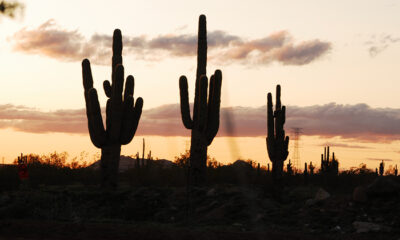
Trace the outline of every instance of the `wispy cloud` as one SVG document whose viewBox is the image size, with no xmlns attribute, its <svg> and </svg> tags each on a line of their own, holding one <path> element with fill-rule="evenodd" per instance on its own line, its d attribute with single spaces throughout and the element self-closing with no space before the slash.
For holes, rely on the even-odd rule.
<svg viewBox="0 0 400 240">
<path fill-rule="evenodd" d="M 385 162 L 390 161 L 394 161 L 391 159 L 377 158 L 367 158 L 367 160 L 378 161 L 384 161 Z"/>
<path fill-rule="evenodd" d="M 359 149 L 371 149 L 372 147 L 365 146 L 354 144 L 338 143 L 327 142 L 323 144 L 318 144 L 318 146 L 327 146 L 340 148 L 344 148 Z"/>
<path fill-rule="evenodd" d="M 371 57 L 375 57 L 379 54 L 385 50 L 391 45 L 400 42 L 400 38 L 393 37 L 392 35 L 388 34 L 382 34 L 378 36 L 376 35 L 372 35 L 369 40 L 364 44 L 368 46 L 368 52 Z"/>
<path fill-rule="evenodd" d="M 249 40 L 239 36 L 229 34 L 223 31 L 216 30 L 208 33 L 209 60 L 224 64 L 237 63 L 249 65 L 267 65 L 274 61 L 287 65 L 303 65 L 308 64 L 320 58 L 329 52 L 331 48 L 331 43 L 315 39 L 296 43 L 287 31 L 280 31 L 259 39 Z M 30 54 L 37 54 L 65 61 L 80 61 L 84 58 L 89 58 L 93 63 L 102 65 L 109 64 L 111 53 L 112 35 L 95 34 L 88 40 L 77 30 L 70 30 L 64 29 L 57 25 L 54 20 L 50 20 L 34 29 L 24 28 L 15 33 L 11 39 L 14 43 L 14 50 Z M 161 60 L 170 56 L 181 57 L 196 56 L 197 34 L 174 34 L 160 35 L 153 38 L 145 36 L 125 36 L 123 40 L 125 54 L 130 54 L 138 59 L 150 61 Z"/>
<path fill-rule="evenodd" d="M 400 109 L 382 108 L 372 108 L 365 104 L 349 105 L 332 104 L 311 106 L 307 107 L 287 106 L 287 118 L 285 127 L 288 132 L 291 127 L 303 127 L 303 135 L 329 137 L 340 137 L 346 139 L 355 139 L 368 142 L 386 142 L 400 140 Z M 84 109 L 72 110 L 61 110 L 48 112 L 22 106 L 9 105 L 0 105 L 0 128 L 12 128 L 19 131 L 39 133 L 56 132 L 87 134 L 87 121 Z M 267 133 L 267 110 L 265 105 L 257 108 L 247 107 L 236 107 L 222 108 L 220 130 L 217 136 L 260 137 L 265 137 Z M 184 128 L 181 120 L 179 104 L 169 104 L 143 111 L 137 134 L 142 135 L 175 136 L 190 136 L 190 131 Z M 334 144 L 330 146 L 353 148 L 365 148 L 360 145 Z"/>
</svg>

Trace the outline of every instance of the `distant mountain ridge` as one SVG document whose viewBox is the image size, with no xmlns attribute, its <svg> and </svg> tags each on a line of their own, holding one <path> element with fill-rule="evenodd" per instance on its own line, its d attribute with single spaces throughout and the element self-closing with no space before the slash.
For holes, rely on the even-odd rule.
<svg viewBox="0 0 400 240">
<path fill-rule="evenodd" d="M 129 156 L 120 155 L 119 170 L 119 172 L 123 172 L 129 169 L 135 168 L 136 167 L 138 163 L 137 162 L 138 160 Z M 154 163 L 165 168 L 169 168 L 176 165 L 176 164 L 169 160 L 163 159 L 151 160 L 153 159 L 145 159 L 140 158 L 139 161 L 139 166 L 145 166 L 149 164 Z M 89 166 L 90 167 L 96 169 L 100 168 L 100 159 Z M 144 163 L 143 162 L 144 159 Z"/>
</svg>

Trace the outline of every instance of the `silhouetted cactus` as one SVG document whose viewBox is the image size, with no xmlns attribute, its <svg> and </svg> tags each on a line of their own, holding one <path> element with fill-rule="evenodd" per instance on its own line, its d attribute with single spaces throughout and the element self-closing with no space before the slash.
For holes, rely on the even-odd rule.
<svg viewBox="0 0 400 240">
<path fill-rule="evenodd" d="M 397 176 L 398 175 L 398 171 L 397 164 L 396 164 L 394 172 L 394 175 Z"/>
<path fill-rule="evenodd" d="M 277 85 L 276 90 L 276 98 L 275 111 L 273 111 L 272 95 L 268 92 L 268 102 L 267 106 L 268 110 L 267 114 L 268 116 L 268 135 L 266 139 L 267 145 L 268 154 L 270 159 L 272 163 L 272 170 L 273 178 L 280 178 L 282 175 L 283 167 L 283 163 L 286 159 L 288 155 L 288 150 L 289 138 L 287 135 L 285 138 L 285 133 L 284 129 L 286 106 L 281 106 L 281 102 L 280 98 L 281 94 L 281 89 L 280 85 Z"/>
<path fill-rule="evenodd" d="M 179 81 L 180 93 L 180 101 L 182 120 L 185 127 L 192 130 L 191 135 L 190 162 L 190 182 L 196 185 L 203 183 L 205 179 L 205 175 L 207 156 L 207 148 L 212 142 L 218 131 L 219 126 L 220 104 L 222 77 L 221 70 L 216 70 L 210 79 L 209 93 L 207 98 L 208 80 L 206 76 L 207 52 L 207 42 L 206 17 L 202 14 L 199 18 L 198 41 L 197 67 L 193 113 L 193 118 L 191 120 L 189 104 L 187 77 L 181 76 Z"/>
<path fill-rule="evenodd" d="M 291 165 L 291 161 L 289 158 L 289 163 L 287 165 L 287 173 L 288 175 L 292 175 L 293 174 L 292 163 Z"/>
<path fill-rule="evenodd" d="M 383 176 L 384 172 L 384 162 L 383 159 L 379 166 L 379 175 L 382 176 Z"/>
<path fill-rule="evenodd" d="M 312 163 L 313 162 L 310 162 L 309 167 L 309 171 L 311 176 L 312 175 L 314 174 L 314 170 L 315 168 Z"/>
<path fill-rule="evenodd" d="M 307 186 L 308 182 L 309 174 L 307 164 L 305 161 L 304 165 L 303 178 L 304 184 L 306 184 Z"/>
<path fill-rule="evenodd" d="M 106 108 L 106 128 L 104 128 L 97 92 L 93 85 L 93 81 L 89 59 L 82 60 L 82 69 L 84 92 L 90 137 L 92 142 L 96 147 L 101 148 L 101 158 L 102 186 L 108 188 L 115 188 L 117 185 L 117 180 L 120 156 L 121 146 L 130 143 L 135 134 L 142 111 L 143 101 L 139 96 L 134 106 L 133 92 L 134 94 L 134 80 L 133 76 L 129 75 L 126 80 L 124 94 L 122 94 L 124 81 L 124 68 L 122 64 L 122 37 L 120 29 L 115 29 L 113 36 L 113 47 L 111 85 L 106 79 L 103 84 L 105 93 L 108 98 Z"/>
<path fill-rule="evenodd" d="M 338 160 L 335 158 L 335 154 L 333 151 L 332 158 L 330 158 L 330 150 L 329 146 L 328 146 L 324 148 L 324 154 L 321 154 L 321 167 L 320 172 L 322 173 L 326 173 L 336 175 L 338 174 L 339 170 L 338 171 L 339 164 Z"/>
</svg>

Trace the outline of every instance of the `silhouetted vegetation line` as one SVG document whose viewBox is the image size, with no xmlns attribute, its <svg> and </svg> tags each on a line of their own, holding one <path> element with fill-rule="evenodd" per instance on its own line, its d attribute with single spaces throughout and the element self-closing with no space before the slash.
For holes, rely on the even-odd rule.
<svg viewBox="0 0 400 240">
<path fill-rule="evenodd" d="M 283 163 L 286 159 L 288 155 L 288 151 L 289 137 L 285 135 L 284 127 L 286 107 L 281 105 L 281 89 L 280 85 L 277 85 L 276 90 L 276 98 L 275 109 L 273 112 L 273 106 L 272 97 L 271 93 L 268 93 L 267 106 L 268 110 L 267 114 L 268 134 L 266 139 L 268 154 L 270 159 L 272 163 L 272 174 L 274 179 L 278 179 L 282 177 L 283 167 Z"/>
<path fill-rule="evenodd" d="M 198 46 L 197 63 L 195 89 L 195 93 L 193 113 L 193 120 L 190 115 L 187 77 L 181 76 L 179 81 L 180 93 L 180 101 L 182 120 L 185 127 L 192 130 L 191 135 L 190 162 L 190 182 L 196 185 L 202 184 L 205 180 L 205 173 L 207 158 L 207 148 L 212 142 L 218 131 L 219 125 L 220 106 L 222 75 L 221 70 L 216 70 L 210 79 L 210 85 L 206 75 L 207 55 L 207 41 L 206 18 L 203 14 L 199 18 Z"/>
<path fill-rule="evenodd" d="M 88 125 L 91 141 L 96 147 L 101 148 L 101 158 L 102 186 L 106 188 L 117 188 L 117 181 L 121 146 L 130 143 L 134 136 L 142 113 L 143 100 L 139 96 L 134 106 L 133 92 L 134 94 L 134 80 L 133 76 L 129 75 L 126 80 L 124 93 L 122 96 L 124 80 L 124 68 L 122 64 L 122 37 L 120 29 L 115 29 L 113 36 L 113 47 L 111 84 L 107 79 L 103 84 L 105 93 L 108 98 L 106 108 L 106 130 L 104 127 L 97 92 L 93 85 L 92 75 L 89 60 L 85 59 L 82 63 L 83 82 L 86 105 L 86 110 L 88 121 Z"/>
</svg>

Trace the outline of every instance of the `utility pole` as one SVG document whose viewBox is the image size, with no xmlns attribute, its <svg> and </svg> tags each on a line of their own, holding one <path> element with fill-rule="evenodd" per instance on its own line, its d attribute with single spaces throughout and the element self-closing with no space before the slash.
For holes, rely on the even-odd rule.
<svg viewBox="0 0 400 240">
<path fill-rule="evenodd" d="M 301 169 L 300 168 L 300 160 L 299 145 L 300 135 L 302 132 L 302 128 L 297 127 L 293 127 L 292 129 L 294 137 L 293 138 L 293 155 L 292 153 L 293 167 L 297 170 Z"/>
</svg>

